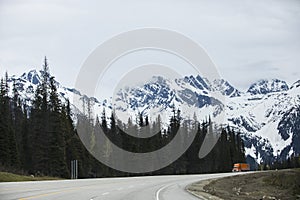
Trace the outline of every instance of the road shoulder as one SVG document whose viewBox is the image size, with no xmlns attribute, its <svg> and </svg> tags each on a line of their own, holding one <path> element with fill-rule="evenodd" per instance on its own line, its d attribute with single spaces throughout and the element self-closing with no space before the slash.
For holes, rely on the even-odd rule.
<svg viewBox="0 0 300 200">
<path fill-rule="evenodd" d="M 204 188 L 205 186 L 210 184 L 213 181 L 217 179 L 207 179 L 209 180 L 205 180 L 190 184 L 191 185 L 186 186 L 185 190 L 191 194 L 199 198 L 200 199 L 204 199 L 204 200 L 208 199 L 213 200 L 222 200 L 222 199 L 209 193 Z"/>
<path fill-rule="evenodd" d="M 289 169 L 285 170 L 281 170 L 267 171 L 251 173 L 241 173 L 240 175 L 227 177 L 226 178 L 212 179 L 204 181 L 197 182 L 188 186 L 187 186 L 186 190 L 192 194 L 199 197 L 201 199 L 229 199 L 233 200 L 246 199 L 300 199 L 300 169 Z"/>
</svg>

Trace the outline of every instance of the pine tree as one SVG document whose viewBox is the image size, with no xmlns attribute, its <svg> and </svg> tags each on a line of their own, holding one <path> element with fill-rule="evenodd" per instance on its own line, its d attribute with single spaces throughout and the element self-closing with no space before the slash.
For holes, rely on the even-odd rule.
<svg viewBox="0 0 300 200">
<path fill-rule="evenodd" d="M 46 56 L 43 65 L 43 70 L 41 71 L 42 75 L 42 84 L 38 85 L 36 90 L 34 99 L 32 103 L 32 106 L 30 120 L 30 126 L 33 128 L 29 136 L 31 142 L 33 142 L 32 149 L 32 169 L 37 175 L 41 174 L 50 175 L 50 168 L 49 170 L 50 162 L 49 154 L 50 152 L 50 145 L 51 137 L 49 133 L 49 121 L 50 115 L 48 103 L 48 95 L 50 82 L 49 73 L 49 69 Z"/>
<path fill-rule="evenodd" d="M 0 96 L 1 106 L 0 113 L 1 111 L 0 124 L 0 142 L 3 146 L 1 149 L 1 158 L 0 158 L 2 165 L 7 167 L 10 168 L 19 168 L 19 156 L 17 147 L 15 131 L 13 127 L 14 124 L 11 99 L 10 99 L 8 94 L 9 90 L 8 79 L 8 73 L 6 72 L 5 76 L 5 80 L 1 79 L 1 92 Z"/>
<path fill-rule="evenodd" d="M 116 135 L 117 134 L 117 130 L 115 116 L 114 112 L 112 112 L 110 119 L 110 134 L 112 135 Z"/>
<path fill-rule="evenodd" d="M 108 131 L 106 116 L 105 108 L 103 108 L 103 110 L 101 118 L 101 125 L 103 132 L 107 134 L 107 129 Z"/>
<path fill-rule="evenodd" d="M 29 128 L 27 110 L 27 106 L 24 102 L 23 107 L 23 119 L 21 127 L 21 142 L 20 149 L 21 165 L 22 169 L 23 169 L 26 171 L 30 171 L 30 169 L 32 165 L 32 159 L 31 154 L 32 156 L 32 149 L 29 147 L 31 147 L 29 135 Z"/>
<path fill-rule="evenodd" d="M 45 153 L 45 147 L 46 143 L 42 136 L 43 128 L 43 124 L 41 108 L 42 104 L 41 90 L 40 86 L 38 86 L 35 92 L 35 96 L 32 105 L 30 113 L 30 126 L 32 130 L 26 139 L 32 142 L 32 144 L 30 152 L 32 153 L 31 157 L 32 163 L 31 169 L 31 173 L 38 174 L 40 174 L 43 167 L 38 165 L 42 165 L 47 161 Z"/>
<path fill-rule="evenodd" d="M 219 147 L 220 151 L 220 166 L 219 171 L 222 172 L 226 172 L 231 170 L 232 169 L 232 165 L 230 157 L 230 144 L 228 138 L 228 134 L 225 129 L 222 129 L 222 131 L 220 139 L 220 143 L 221 143 Z"/>
<path fill-rule="evenodd" d="M 9 158 L 8 138 L 9 132 L 8 121 L 7 117 L 9 113 L 7 102 L 7 92 L 5 88 L 4 80 L 1 77 L 0 92 L 0 163 L 2 166 L 6 166 L 8 164 Z"/>
<path fill-rule="evenodd" d="M 138 123 L 140 127 L 144 127 L 144 121 L 142 113 L 139 112 L 138 115 Z"/>
<path fill-rule="evenodd" d="M 49 100 L 50 98 L 49 106 L 48 106 L 50 111 L 49 124 L 49 128 L 48 133 L 50 137 L 49 156 L 50 161 L 49 162 L 49 171 L 52 176 L 65 177 L 69 176 L 68 175 L 66 163 L 65 143 L 65 139 L 61 118 L 61 103 L 58 97 L 57 90 L 55 83 L 54 77 L 50 77 L 50 93 Z"/>
<path fill-rule="evenodd" d="M 17 163 L 14 165 L 20 167 L 20 155 L 22 132 L 22 124 L 24 123 L 23 121 L 25 120 L 23 114 L 21 101 L 19 95 L 17 88 L 17 85 L 14 79 L 13 84 L 13 94 L 11 106 L 12 126 L 14 134 L 14 135 L 12 136 L 16 138 L 12 139 L 16 144 L 16 150 L 14 150 L 16 153 L 14 162 Z"/>
</svg>

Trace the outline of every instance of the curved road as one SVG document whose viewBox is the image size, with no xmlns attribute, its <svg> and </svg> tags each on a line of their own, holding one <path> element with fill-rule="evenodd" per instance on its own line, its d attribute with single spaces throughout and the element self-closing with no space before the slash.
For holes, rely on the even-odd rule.
<svg viewBox="0 0 300 200">
<path fill-rule="evenodd" d="M 62 199 L 83 200 L 194 200 L 198 199 L 184 190 L 186 186 L 194 182 L 207 179 L 223 177 L 234 175 L 238 173 L 224 173 L 220 174 L 185 175 L 161 176 L 136 177 L 126 178 L 112 178 L 92 179 L 70 180 L 50 181 L 22 182 L 0 183 L 0 200 L 13 199 L 23 200 L 36 199 L 46 200 L 53 199 L 58 200 Z"/>
</svg>

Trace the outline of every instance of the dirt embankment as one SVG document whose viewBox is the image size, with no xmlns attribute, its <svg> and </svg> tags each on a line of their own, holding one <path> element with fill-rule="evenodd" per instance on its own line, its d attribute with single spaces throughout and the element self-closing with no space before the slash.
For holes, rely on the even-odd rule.
<svg viewBox="0 0 300 200">
<path fill-rule="evenodd" d="M 226 199 L 235 200 L 244 199 L 249 200 L 258 199 L 256 200 L 264 199 L 289 200 L 300 199 L 300 169 L 287 169 L 289 170 L 268 171 L 257 173 L 250 174 L 240 175 L 202 182 L 192 184 L 186 189 L 190 192 L 203 198 L 210 199 Z"/>
</svg>

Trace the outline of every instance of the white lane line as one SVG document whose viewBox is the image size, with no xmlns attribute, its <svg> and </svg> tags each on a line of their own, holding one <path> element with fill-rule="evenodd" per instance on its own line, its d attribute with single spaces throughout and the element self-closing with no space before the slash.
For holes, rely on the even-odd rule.
<svg viewBox="0 0 300 200">
<path fill-rule="evenodd" d="M 156 200 L 159 200 L 159 195 L 161 191 L 170 186 L 171 185 L 166 185 L 162 187 L 156 192 Z"/>
<path fill-rule="evenodd" d="M 108 192 L 104 192 L 106 193 L 102 193 L 102 195 L 108 195 L 110 193 Z"/>
<path fill-rule="evenodd" d="M 94 198 L 98 197 L 96 196 L 94 196 L 90 198 L 90 200 L 94 200 Z"/>
</svg>

